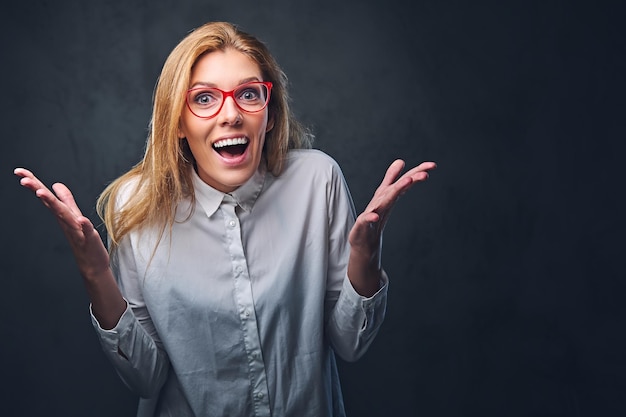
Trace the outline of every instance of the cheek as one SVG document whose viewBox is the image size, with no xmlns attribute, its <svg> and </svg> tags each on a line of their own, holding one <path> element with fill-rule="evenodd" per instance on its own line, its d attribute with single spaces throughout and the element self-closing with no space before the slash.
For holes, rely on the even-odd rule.
<svg viewBox="0 0 626 417">
<path fill-rule="evenodd" d="M 270 131 L 273 126 L 273 124 L 271 120 L 266 113 L 259 121 L 259 128 L 258 130 L 261 137 L 264 138 L 266 133 Z"/>
</svg>

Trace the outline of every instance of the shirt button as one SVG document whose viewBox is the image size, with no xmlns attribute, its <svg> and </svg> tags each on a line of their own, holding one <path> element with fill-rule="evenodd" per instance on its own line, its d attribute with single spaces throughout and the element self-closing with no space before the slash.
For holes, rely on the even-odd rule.
<svg viewBox="0 0 626 417">
<path fill-rule="evenodd" d="M 233 226 L 234 228 L 236 224 L 235 220 L 230 220 L 229 222 L 229 226 L 232 228 Z"/>
<path fill-rule="evenodd" d="M 256 394 L 256 398 L 260 400 L 263 399 L 264 396 L 262 392 L 260 392 Z"/>
<path fill-rule="evenodd" d="M 236 272 L 240 274 L 243 270 L 243 267 L 241 266 L 237 266 L 236 268 Z"/>
<path fill-rule="evenodd" d="M 247 317 L 251 316 L 250 315 L 250 311 L 246 309 L 244 312 L 244 316 Z"/>
</svg>

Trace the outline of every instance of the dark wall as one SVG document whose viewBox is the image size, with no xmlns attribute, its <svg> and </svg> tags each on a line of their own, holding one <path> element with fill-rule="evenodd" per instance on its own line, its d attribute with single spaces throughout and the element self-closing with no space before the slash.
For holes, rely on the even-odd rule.
<svg viewBox="0 0 626 417">
<path fill-rule="evenodd" d="M 294 110 L 317 134 L 316 146 L 332 155 L 343 168 L 358 209 L 363 209 L 389 163 L 398 156 L 413 164 L 432 159 L 440 164 L 427 183 L 418 185 L 400 201 L 386 230 L 384 262 L 391 279 L 387 320 L 368 354 L 356 364 L 340 363 L 347 409 L 351 416 L 611 416 L 626 415 L 626 369 L 623 168 L 626 134 L 624 12 L 618 2 L 514 1 L 505 2 L 337 1 L 296 2 L 288 0 L 246 1 L 39 1 L 4 7 L 0 20 L 2 35 L 2 92 L 0 100 L 4 139 L 0 155 L 2 207 L 2 301 L 0 305 L 0 367 L 4 384 L 0 396 L 0 414 L 8 416 L 133 416 L 136 402 L 104 359 L 89 320 L 88 302 L 67 244 L 50 215 L 11 173 L 15 166 L 29 167 L 48 183 L 63 181 L 74 191 L 81 207 L 95 222 L 94 202 L 103 187 L 141 158 L 155 80 L 168 53 L 189 30 L 209 20 L 231 20 L 266 41 L 290 78 Z"/>
</svg>

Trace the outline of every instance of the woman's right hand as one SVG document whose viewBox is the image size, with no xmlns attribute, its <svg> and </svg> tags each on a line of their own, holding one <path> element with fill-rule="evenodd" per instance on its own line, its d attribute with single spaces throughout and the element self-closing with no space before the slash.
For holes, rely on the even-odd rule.
<svg viewBox="0 0 626 417">
<path fill-rule="evenodd" d="M 23 168 L 16 168 L 14 172 L 16 176 L 21 177 L 20 184 L 31 190 L 54 215 L 70 245 L 80 272 L 84 280 L 89 297 L 92 303 L 92 311 L 103 328 L 113 328 L 126 308 L 126 301 L 123 299 L 111 270 L 109 262 L 109 255 L 98 232 L 88 218 L 83 215 L 78 207 L 70 190 L 64 185 L 60 183 L 53 184 L 51 192 L 32 172 Z"/>
</svg>

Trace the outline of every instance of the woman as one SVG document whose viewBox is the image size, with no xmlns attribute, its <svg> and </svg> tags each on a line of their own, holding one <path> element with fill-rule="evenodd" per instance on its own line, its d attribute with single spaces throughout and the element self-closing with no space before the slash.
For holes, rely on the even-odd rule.
<svg viewBox="0 0 626 417">
<path fill-rule="evenodd" d="M 108 252 L 90 221 L 82 215 L 68 188 L 57 182 L 50 191 L 27 169 L 15 169 L 22 185 L 32 190 L 56 216 L 71 246 L 90 297 L 92 320 L 104 351 L 125 383 L 141 397 L 138 416 L 345 416 L 334 355 L 356 361 L 370 345 L 384 317 L 388 281 L 380 262 L 383 228 L 394 202 L 415 183 L 426 179 L 436 164 L 427 161 L 400 176 L 405 164 L 400 160 L 393 162 L 364 212 L 356 218 L 349 192 L 337 163 L 322 152 L 310 149 L 309 137 L 289 112 L 285 76 L 262 42 L 227 23 L 215 22 L 199 27 L 182 40 L 166 60 L 155 91 L 152 121 L 145 154 L 141 162 L 105 189 L 97 204 L 106 225 L 110 244 Z"/>
</svg>

